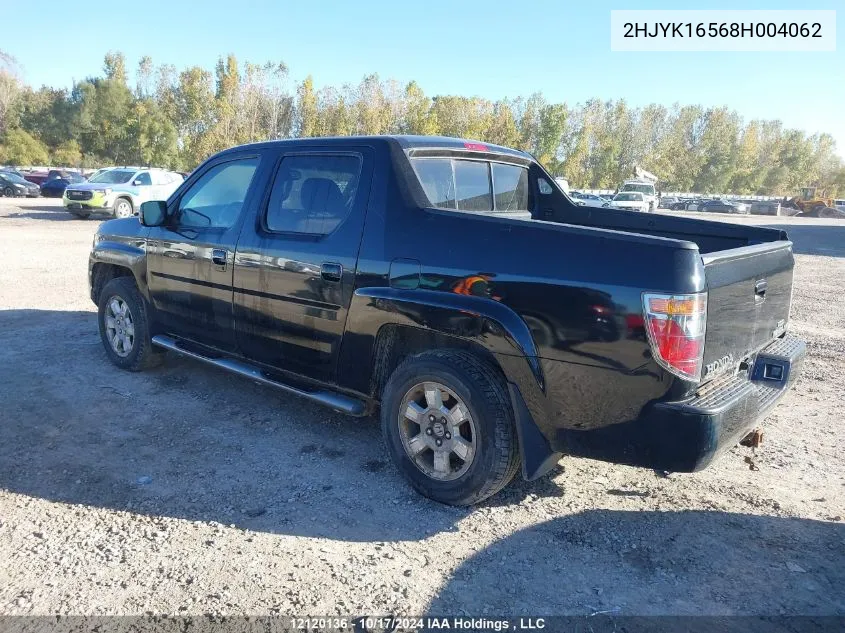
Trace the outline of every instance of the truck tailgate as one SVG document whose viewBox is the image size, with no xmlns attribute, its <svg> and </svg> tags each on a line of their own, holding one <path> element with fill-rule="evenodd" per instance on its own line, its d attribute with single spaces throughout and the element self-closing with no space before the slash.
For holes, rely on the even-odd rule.
<svg viewBox="0 0 845 633">
<path fill-rule="evenodd" d="M 762 244 L 742 247 L 703 255 L 708 298 L 703 380 L 713 377 L 729 367 L 733 367 L 743 359 L 757 351 L 784 332 L 788 320 L 791 300 L 794 262 L 791 241 L 781 240 Z"/>
</svg>

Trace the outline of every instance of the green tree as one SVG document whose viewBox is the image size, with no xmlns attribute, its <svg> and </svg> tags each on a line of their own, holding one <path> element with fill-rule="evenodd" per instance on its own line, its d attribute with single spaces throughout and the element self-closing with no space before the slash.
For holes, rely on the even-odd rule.
<svg viewBox="0 0 845 633">
<path fill-rule="evenodd" d="M 740 123 L 738 115 L 725 107 L 708 109 L 704 114 L 699 150 L 701 157 L 698 171 L 693 186 L 696 191 L 715 193 L 722 193 L 726 191 L 736 168 L 736 161 L 739 153 L 738 142 Z"/>
<path fill-rule="evenodd" d="M 569 112 L 566 104 L 543 104 L 539 109 L 536 129 L 535 156 L 545 167 L 553 172 L 557 171 L 559 160 L 559 154 L 563 139 L 567 131 L 569 120 Z"/>
<path fill-rule="evenodd" d="M 176 116 L 175 124 L 181 144 L 180 159 L 185 166 L 192 168 L 210 155 L 216 146 L 213 133 L 215 121 L 215 99 L 211 73 L 197 66 L 181 71 L 174 93 Z"/>
<path fill-rule="evenodd" d="M 409 134 L 432 135 L 439 133 L 436 116 L 432 114 L 432 100 L 426 96 L 420 86 L 412 80 L 405 88 L 405 118 L 402 131 Z"/>
<path fill-rule="evenodd" d="M 78 142 L 74 140 L 69 140 L 62 143 L 52 152 L 51 159 L 52 164 L 57 166 L 76 167 L 81 166 L 83 158 L 80 146 Z"/>
<path fill-rule="evenodd" d="M 177 142 L 177 132 L 175 126 L 164 114 L 163 110 L 151 99 L 144 99 L 134 102 L 132 114 L 131 136 L 136 144 L 131 162 L 154 166 L 175 168 L 181 165 L 179 157 Z"/>
<path fill-rule="evenodd" d="M 313 85 L 313 78 L 309 75 L 300 85 L 297 90 L 298 102 L 298 123 L 297 128 L 298 136 L 303 137 L 311 137 L 317 135 L 318 127 L 318 123 L 317 119 L 318 115 L 317 100 Z"/>
<path fill-rule="evenodd" d="M 46 165 L 49 159 L 47 147 L 40 141 L 34 138 L 22 129 L 12 129 L 7 131 L 0 141 L 0 164 L 14 165 L 19 166 Z"/>
</svg>

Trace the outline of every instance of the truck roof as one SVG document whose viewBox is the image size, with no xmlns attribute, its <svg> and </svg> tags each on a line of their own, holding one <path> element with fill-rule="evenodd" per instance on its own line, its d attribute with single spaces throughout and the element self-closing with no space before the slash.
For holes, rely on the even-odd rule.
<svg viewBox="0 0 845 633">
<path fill-rule="evenodd" d="M 481 141 L 440 136 L 404 135 L 374 135 L 370 136 L 361 135 L 357 136 L 327 137 L 311 137 L 264 141 L 231 148 L 223 151 L 223 153 L 249 147 L 260 147 L 294 145 L 317 145 L 346 144 L 357 141 L 384 141 L 396 144 L 404 150 L 422 149 L 431 150 L 439 149 L 457 151 L 489 152 L 496 154 L 510 156 L 524 160 L 533 160 L 532 156 L 526 152 Z"/>
</svg>

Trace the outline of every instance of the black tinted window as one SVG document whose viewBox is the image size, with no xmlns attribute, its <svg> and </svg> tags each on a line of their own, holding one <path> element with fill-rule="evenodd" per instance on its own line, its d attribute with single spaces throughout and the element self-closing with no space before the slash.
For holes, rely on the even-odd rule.
<svg viewBox="0 0 845 633">
<path fill-rule="evenodd" d="M 274 182 L 266 215 L 266 228 L 275 232 L 327 235 L 343 222 L 351 210 L 358 187 L 362 163 L 358 157 L 345 155 L 309 155 L 305 156 L 290 156 L 283 158 Z"/>
<path fill-rule="evenodd" d="M 182 197 L 179 206 L 179 225 L 184 226 L 210 228 L 227 228 L 232 226 L 238 218 L 255 172 L 259 162 L 259 158 L 248 158 L 218 164 L 203 174 Z"/>
<path fill-rule="evenodd" d="M 455 198 L 454 177 L 452 169 L 452 161 L 448 159 L 421 159 L 412 159 L 412 165 L 431 205 L 438 208 L 455 209 Z"/>
<path fill-rule="evenodd" d="M 523 211 L 528 209 L 528 170 L 517 166 L 494 163 L 492 165 L 493 185 L 495 197 L 495 207 L 497 211 Z"/>
<path fill-rule="evenodd" d="M 488 162 L 456 160 L 453 165 L 454 171 L 457 209 L 468 211 L 493 211 L 492 200 Z"/>
<path fill-rule="evenodd" d="M 479 212 L 512 212 L 528 210 L 528 170 L 520 166 L 482 161 L 453 159 L 445 158 L 412 158 L 411 163 L 431 206 L 439 208 Z M 491 192 L 491 171 L 493 183 Z"/>
<path fill-rule="evenodd" d="M 133 182 L 137 182 L 139 185 L 143 186 L 148 185 L 152 185 L 151 175 L 147 172 L 142 172 L 137 176 Z"/>
</svg>

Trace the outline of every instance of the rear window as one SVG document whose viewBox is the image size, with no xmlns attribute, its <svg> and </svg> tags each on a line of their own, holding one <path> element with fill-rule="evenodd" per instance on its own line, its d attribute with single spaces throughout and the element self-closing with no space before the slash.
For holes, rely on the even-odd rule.
<svg viewBox="0 0 845 633">
<path fill-rule="evenodd" d="M 639 192 L 648 195 L 652 195 L 654 192 L 654 186 L 650 184 L 640 184 L 628 183 L 623 185 L 622 191 L 626 191 Z"/>
<path fill-rule="evenodd" d="M 410 160 L 431 206 L 438 208 L 473 212 L 501 212 L 526 211 L 528 207 L 528 172 L 526 168 L 513 165 L 485 161 L 444 158 L 415 158 Z"/>
</svg>

